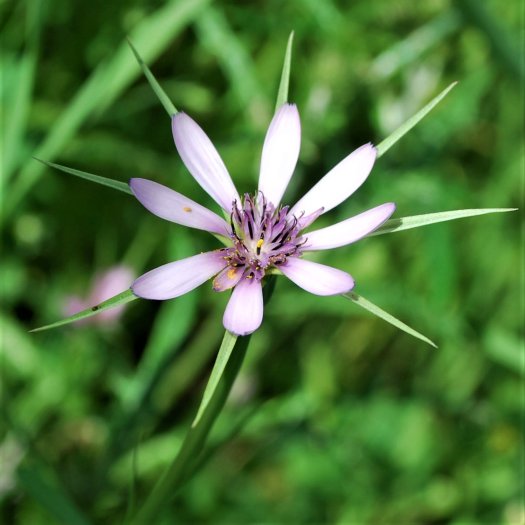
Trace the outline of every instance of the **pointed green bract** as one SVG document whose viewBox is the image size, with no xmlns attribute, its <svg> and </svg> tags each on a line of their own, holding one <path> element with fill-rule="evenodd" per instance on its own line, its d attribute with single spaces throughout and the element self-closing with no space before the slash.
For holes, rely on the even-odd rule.
<svg viewBox="0 0 525 525">
<path fill-rule="evenodd" d="M 436 348 L 438 347 L 428 338 L 410 327 L 376 305 L 354 292 L 350 292 L 342 295 L 353 302 L 366 310 L 410 335 L 425 342 L 426 343 Z"/>
<path fill-rule="evenodd" d="M 122 305 L 138 298 L 138 297 L 134 295 L 130 288 L 128 290 L 116 295 L 109 299 L 64 319 L 51 324 L 47 325 L 31 330 L 30 332 L 38 332 L 55 328 L 93 316 L 111 308 Z"/>
<path fill-rule="evenodd" d="M 278 92 L 276 103 L 276 110 L 281 106 L 288 101 L 289 83 L 291 67 L 292 50 L 294 33 L 293 30 L 290 34 L 287 45 L 285 55 L 281 77 Z"/>
<path fill-rule="evenodd" d="M 238 338 L 239 337 L 227 331 L 226 330 L 223 339 L 211 374 L 204 392 L 203 397 L 196 416 L 191 427 L 195 427 L 199 422 L 214 393 L 217 386 L 221 378 L 232 351 Z"/>
<path fill-rule="evenodd" d="M 133 194 L 128 184 L 123 182 L 111 179 L 86 172 L 78 170 L 54 163 L 50 162 L 34 157 L 33 158 L 47 166 L 84 179 L 103 185 L 110 187 L 131 195 Z"/>
<path fill-rule="evenodd" d="M 518 210 L 515 208 L 488 208 L 486 209 L 472 209 L 456 210 L 412 216 L 388 220 L 383 225 L 373 232 L 367 236 L 379 235 L 389 233 L 420 227 L 442 222 L 487 214 L 508 212 Z"/>
<path fill-rule="evenodd" d="M 444 90 L 425 106 L 417 113 L 398 128 L 389 136 L 380 143 L 377 147 L 377 158 L 381 156 L 409 131 L 414 127 L 457 85 L 457 82 L 453 82 Z"/>
<path fill-rule="evenodd" d="M 65 145 L 75 134 L 88 118 L 96 117 L 106 110 L 111 104 L 137 76 L 137 68 L 131 59 L 127 44 L 121 44 L 111 58 L 99 64 L 55 121 L 50 131 L 35 151 L 35 156 L 54 159 Z M 145 59 L 149 61 L 160 55 L 173 39 L 202 12 L 209 0 L 168 0 L 161 7 L 135 25 L 131 32 L 130 37 L 140 48 Z M 24 165 L 9 190 L 10 198 L 3 203 L 2 210 L 4 217 L 10 216 L 16 209 L 22 199 L 42 174 L 43 168 L 29 159 Z"/>
<path fill-rule="evenodd" d="M 172 117 L 179 112 L 178 111 L 173 104 L 150 70 L 129 38 L 128 37 L 127 41 L 135 57 L 148 81 L 153 90 L 170 117 Z"/>
</svg>

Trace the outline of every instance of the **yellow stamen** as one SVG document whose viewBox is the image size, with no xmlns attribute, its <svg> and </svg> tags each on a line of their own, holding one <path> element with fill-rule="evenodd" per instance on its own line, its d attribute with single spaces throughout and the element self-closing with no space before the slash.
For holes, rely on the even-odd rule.
<svg viewBox="0 0 525 525">
<path fill-rule="evenodd" d="M 227 277 L 231 280 L 233 280 L 235 278 L 236 274 L 236 269 L 232 268 L 233 269 L 228 270 L 227 275 Z"/>
</svg>

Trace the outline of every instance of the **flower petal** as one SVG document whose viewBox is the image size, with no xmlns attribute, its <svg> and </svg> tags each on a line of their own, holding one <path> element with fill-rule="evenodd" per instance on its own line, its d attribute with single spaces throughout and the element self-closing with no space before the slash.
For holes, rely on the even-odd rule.
<svg viewBox="0 0 525 525">
<path fill-rule="evenodd" d="M 213 283 L 213 289 L 218 292 L 221 292 L 232 288 L 238 284 L 242 277 L 245 271 L 245 267 L 241 266 L 235 267 L 227 266 L 214 278 Z"/>
<path fill-rule="evenodd" d="M 136 197 L 146 209 L 159 217 L 178 224 L 215 233 L 222 235 L 228 235 L 228 226 L 224 219 L 206 208 L 181 194 L 167 187 L 155 182 L 146 179 L 138 178 L 132 178 L 129 183 L 131 189 Z"/>
<path fill-rule="evenodd" d="M 301 128 L 299 114 L 295 104 L 283 104 L 276 113 L 273 118 L 267 132 L 262 152 L 258 190 L 271 202 L 277 208 L 294 171 L 299 155 L 301 136 Z"/>
<path fill-rule="evenodd" d="M 327 249 L 334 248 L 350 244 L 364 237 L 376 229 L 388 219 L 395 211 L 395 203 L 386 203 L 328 227 L 324 228 L 304 234 L 307 239 L 306 243 L 302 249 L 306 251 L 322 250 Z"/>
<path fill-rule="evenodd" d="M 237 335 L 243 336 L 252 333 L 260 326 L 263 316 L 263 299 L 261 282 L 256 279 L 243 278 L 234 288 L 226 308 L 223 318 L 224 327 L 229 331 Z"/>
<path fill-rule="evenodd" d="M 323 212 L 323 208 L 321 208 L 308 215 L 303 215 L 298 217 L 298 219 L 297 226 L 299 230 L 302 230 L 306 228 L 312 224 Z"/>
<path fill-rule="evenodd" d="M 294 205 L 290 212 L 297 216 L 302 212 L 306 215 L 314 212 L 320 208 L 324 208 L 323 213 L 327 212 L 345 200 L 361 186 L 368 176 L 376 159 L 377 151 L 371 143 L 362 146 L 349 155 L 333 168 L 310 190 Z"/>
<path fill-rule="evenodd" d="M 300 287 L 313 294 L 323 296 L 341 294 L 347 292 L 353 288 L 355 283 L 352 277 L 347 273 L 335 268 L 307 260 L 294 257 L 290 257 L 285 264 L 278 266 L 282 273 Z"/>
<path fill-rule="evenodd" d="M 172 130 L 176 147 L 186 167 L 199 184 L 227 213 L 231 212 L 233 200 L 240 201 L 238 193 L 224 164 L 213 144 L 197 123 L 184 113 L 180 112 L 172 117 Z"/>
<path fill-rule="evenodd" d="M 187 293 L 200 285 L 222 270 L 226 265 L 222 250 L 211 251 L 166 264 L 150 271 L 138 278 L 133 284 L 131 288 L 134 294 L 141 298 L 161 300 L 170 299 Z"/>
</svg>

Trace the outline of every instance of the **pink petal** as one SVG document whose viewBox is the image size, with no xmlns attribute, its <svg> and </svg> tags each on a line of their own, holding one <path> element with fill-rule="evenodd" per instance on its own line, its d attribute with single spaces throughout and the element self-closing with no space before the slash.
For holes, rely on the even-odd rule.
<svg viewBox="0 0 525 525">
<path fill-rule="evenodd" d="M 263 316 L 263 299 L 261 282 L 255 279 L 243 278 L 235 287 L 229 300 L 223 318 L 224 327 L 229 331 L 237 335 L 247 335 L 255 331 L 260 326 Z"/>
<path fill-rule="evenodd" d="M 327 174 L 293 206 L 289 212 L 297 216 L 302 212 L 306 215 L 314 212 L 323 207 L 323 214 L 335 207 L 345 200 L 361 186 L 368 176 L 376 159 L 377 152 L 372 144 L 366 144 L 349 155 L 338 164 Z"/>
<path fill-rule="evenodd" d="M 294 171 L 299 155 L 301 135 L 301 130 L 299 114 L 295 104 L 283 104 L 275 114 L 268 129 L 263 147 L 258 188 L 271 203 L 277 208 Z"/>
<path fill-rule="evenodd" d="M 172 130 L 176 147 L 186 167 L 199 184 L 226 212 L 231 213 L 232 205 L 234 200 L 240 201 L 238 193 L 224 164 L 213 144 L 197 123 L 187 115 L 179 112 L 172 119 Z"/>
<path fill-rule="evenodd" d="M 211 211 L 188 198 L 167 187 L 152 181 L 140 178 L 132 178 L 129 184 L 136 198 L 152 213 L 162 218 L 175 223 L 190 227 L 224 235 L 228 235 L 228 227 L 226 222 L 220 217 Z"/>
<path fill-rule="evenodd" d="M 228 266 L 214 278 L 213 283 L 213 289 L 216 291 L 221 292 L 232 288 L 238 284 L 243 275 L 245 271 L 245 266 L 234 267 Z"/>
<path fill-rule="evenodd" d="M 98 276 L 95 281 L 90 297 L 89 301 L 92 306 L 100 303 L 128 289 L 134 278 L 134 273 L 131 268 L 123 265 L 117 265 L 110 268 Z M 121 305 L 105 311 L 92 318 L 94 322 L 101 324 L 110 323 L 118 319 L 125 309 L 126 305 Z"/>
<path fill-rule="evenodd" d="M 329 266 L 294 257 L 289 257 L 287 262 L 279 267 L 283 274 L 300 287 L 313 294 L 323 296 L 340 294 L 350 291 L 354 286 L 354 279 L 347 273 Z"/>
<path fill-rule="evenodd" d="M 169 263 L 148 272 L 137 279 L 131 287 L 134 294 L 142 298 L 159 300 L 170 299 L 184 294 L 192 290 L 211 278 L 226 266 L 222 250 L 211 251 L 177 261 Z"/>
<path fill-rule="evenodd" d="M 302 230 L 306 228 L 312 224 L 323 212 L 323 208 L 321 208 L 316 211 L 308 215 L 305 215 L 298 217 L 298 223 L 297 223 L 299 230 Z"/>
<path fill-rule="evenodd" d="M 364 237 L 376 229 L 388 219 L 392 215 L 395 210 L 395 203 L 386 203 L 328 227 L 304 234 L 307 240 L 303 250 L 308 251 L 321 250 L 339 247 L 352 243 Z"/>
</svg>

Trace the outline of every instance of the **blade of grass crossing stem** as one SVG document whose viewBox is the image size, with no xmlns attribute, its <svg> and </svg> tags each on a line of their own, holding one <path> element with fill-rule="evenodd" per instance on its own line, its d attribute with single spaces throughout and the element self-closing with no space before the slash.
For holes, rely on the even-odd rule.
<svg viewBox="0 0 525 525">
<path fill-rule="evenodd" d="M 205 409 L 206 409 L 214 393 L 218 383 L 221 378 L 232 351 L 237 341 L 237 337 L 226 330 L 216 359 L 216 360 L 208 382 L 204 392 L 203 397 L 196 416 L 191 427 L 195 427 L 199 422 Z"/>
<path fill-rule="evenodd" d="M 278 108 L 288 101 L 289 85 L 291 66 L 291 62 L 293 42 L 294 33 L 293 30 L 290 34 L 287 45 L 285 55 L 277 97 L 275 110 L 277 111 Z"/>
<path fill-rule="evenodd" d="M 486 214 L 503 213 L 517 210 L 517 208 L 488 208 L 486 209 L 467 209 L 433 213 L 406 217 L 389 220 L 376 230 L 367 236 L 378 235 L 416 228 L 442 222 Z"/>
<path fill-rule="evenodd" d="M 450 85 L 432 100 L 417 113 L 398 128 L 389 136 L 380 143 L 377 147 L 377 158 L 381 156 L 409 131 L 414 127 L 458 84 L 454 82 Z"/>
<path fill-rule="evenodd" d="M 148 81 L 154 92 L 170 117 L 173 117 L 178 111 L 156 79 L 153 74 L 140 55 L 130 39 L 128 39 L 128 43 L 135 57 Z"/>
<path fill-rule="evenodd" d="M 129 289 L 99 304 L 75 314 L 57 322 L 31 330 L 30 332 L 37 332 L 52 329 L 99 314 L 111 308 L 125 304 L 139 298 Z"/>
<path fill-rule="evenodd" d="M 437 349 L 437 347 L 430 339 L 415 330 L 374 304 L 363 297 L 354 292 L 350 292 L 342 295 L 356 304 L 399 329 L 416 338 L 421 340 Z"/>
<path fill-rule="evenodd" d="M 35 160 L 47 166 L 84 179 L 118 190 L 131 195 L 133 194 L 128 184 L 123 182 L 96 175 L 50 162 L 34 157 Z"/>
<path fill-rule="evenodd" d="M 231 356 L 213 394 L 198 423 L 190 428 L 178 453 L 172 464 L 160 479 L 150 494 L 146 499 L 144 505 L 130 522 L 133 525 L 142 525 L 146 523 L 156 523 L 156 519 L 160 514 L 164 506 L 169 503 L 170 499 L 188 478 L 198 461 L 203 450 L 206 439 L 215 421 L 222 409 L 244 359 L 250 336 L 236 338 L 235 348 L 232 349 Z"/>
<path fill-rule="evenodd" d="M 112 58 L 102 63 L 96 68 L 61 114 L 46 137 L 35 152 L 35 156 L 49 159 L 53 159 L 87 119 L 100 115 L 133 81 L 139 74 L 135 63 L 131 60 L 127 42 L 117 49 Z M 151 61 L 161 54 L 175 36 L 198 16 L 209 0 L 171 0 L 135 26 L 128 36 L 141 49 L 144 60 Z M 37 181 L 43 171 L 43 167 L 30 160 L 24 164 L 19 175 L 13 182 L 9 199 L 4 204 L 2 211 L 5 217 L 13 213 L 24 196 Z"/>
</svg>

